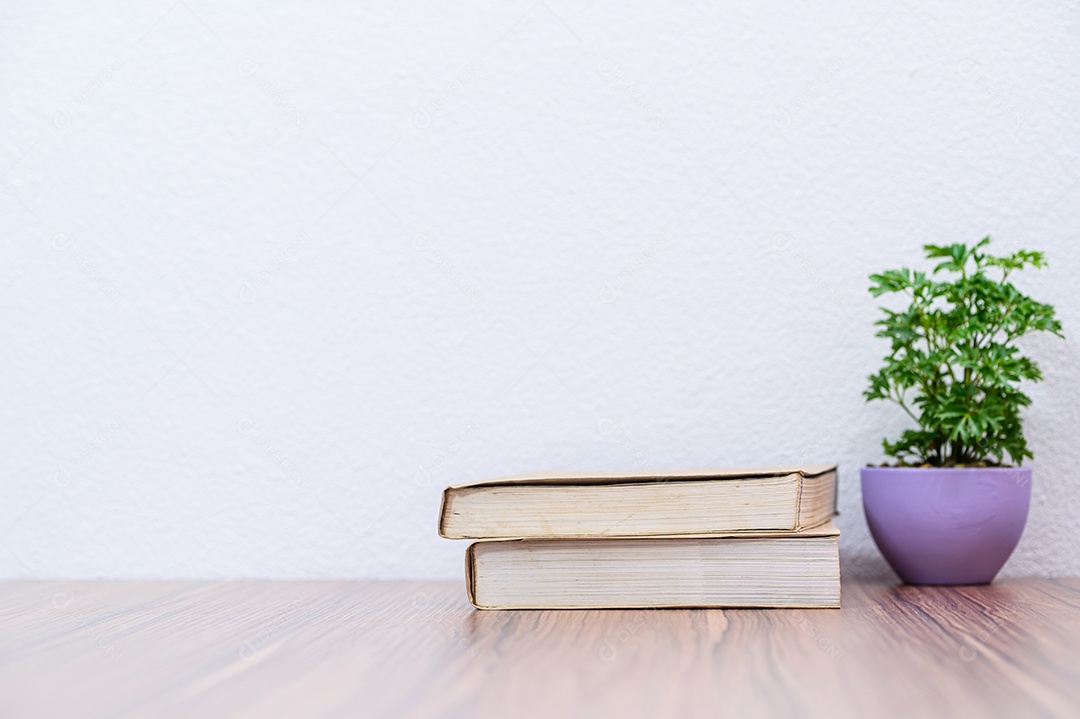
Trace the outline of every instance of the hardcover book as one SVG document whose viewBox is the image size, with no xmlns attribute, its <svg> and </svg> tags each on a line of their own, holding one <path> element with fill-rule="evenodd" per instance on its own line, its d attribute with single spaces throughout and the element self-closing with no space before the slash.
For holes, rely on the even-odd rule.
<svg viewBox="0 0 1080 719">
<path fill-rule="evenodd" d="M 466 552 L 466 580 L 469 599 L 479 609 L 585 609 L 608 608 L 719 607 L 823 608 L 840 606 L 840 579 L 837 530 L 831 522 L 799 533 L 759 533 L 722 536 L 578 540 L 574 539 L 483 541 L 472 544 Z"/>
<path fill-rule="evenodd" d="M 722 469 L 613 473 L 544 473 L 475 482 L 448 487 L 443 494 L 438 534 L 451 539 L 598 538 L 699 535 L 768 530 L 793 532 L 820 525 L 837 514 L 837 465 L 811 465 L 807 466 L 746 469 Z"/>
</svg>

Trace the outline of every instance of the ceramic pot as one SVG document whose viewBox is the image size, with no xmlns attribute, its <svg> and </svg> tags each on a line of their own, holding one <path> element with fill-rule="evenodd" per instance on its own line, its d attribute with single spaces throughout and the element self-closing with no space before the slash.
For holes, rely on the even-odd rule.
<svg viewBox="0 0 1080 719">
<path fill-rule="evenodd" d="M 890 565 L 903 581 L 912 584 L 989 584 L 1015 549 L 1024 528 L 1030 505 L 1031 468 L 920 468 L 868 467 L 860 470 L 864 510 L 874 541 Z"/>
</svg>

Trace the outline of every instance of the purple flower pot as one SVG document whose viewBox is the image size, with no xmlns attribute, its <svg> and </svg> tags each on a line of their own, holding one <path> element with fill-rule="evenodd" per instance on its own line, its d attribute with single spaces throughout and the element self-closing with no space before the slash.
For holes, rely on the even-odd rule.
<svg viewBox="0 0 1080 719">
<path fill-rule="evenodd" d="M 890 565 L 904 582 L 912 584 L 985 584 L 991 582 L 1014 550 L 1021 536 L 1029 510 L 1031 487 L 1031 468 L 920 468 L 868 467 L 860 470 L 864 510 L 874 541 Z"/>
</svg>

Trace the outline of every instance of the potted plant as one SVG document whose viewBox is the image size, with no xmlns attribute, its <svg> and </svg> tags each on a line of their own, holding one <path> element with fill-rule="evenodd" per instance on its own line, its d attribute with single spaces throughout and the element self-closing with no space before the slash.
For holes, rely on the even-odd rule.
<svg viewBox="0 0 1080 719">
<path fill-rule="evenodd" d="M 897 404 L 915 423 L 895 441 L 883 440 L 884 451 L 896 464 L 866 467 L 860 472 L 864 509 L 874 542 L 902 580 L 916 584 L 981 584 L 991 582 L 1017 545 L 1027 518 L 1030 500 L 1031 468 L 1019 466 L 1032 455 L 1023 434 L 1021 411 L 1031 400 L 1020 390 L 1021 382 L 1043 379 L 1037 363 L 1020 353 L 1015 340 L 1037 331 L 1063 336 L 1053 308 L 1024 295 L 1010 281 L 1010 275 L 1027 267 L 1045 267 L 1044 253 L 1024 250 L 1000 257 L 987 253 L 989 236 L 974 245 L 924 246 L 926 258 L 939 261 L 929 274 L 906 268 L 870 275 L 872 295 L 900 294 L 907 305 L 895 310 L 883 307 L 877 335 L 892 343 L 882 369 L 868 378 L 867 401 L 886 400 Z"/>
</svg>

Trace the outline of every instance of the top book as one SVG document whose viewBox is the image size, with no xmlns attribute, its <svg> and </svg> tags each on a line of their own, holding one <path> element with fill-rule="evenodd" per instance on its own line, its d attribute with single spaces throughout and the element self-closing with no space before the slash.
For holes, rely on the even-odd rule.
<svg viewBox="0 0 1080 719">
<path fill-rule="evenodd" d="M 745 531 L 796 531 L 821 525 L 837 513 L 837 468 L 836 464 L 740 469 L 719 469 L 613 473 L 555 473 L 533 474 L 454 485 L 443 491 L 438 534 L 451 539 L 583 538 L 705 535 Z"/>
</svg>

